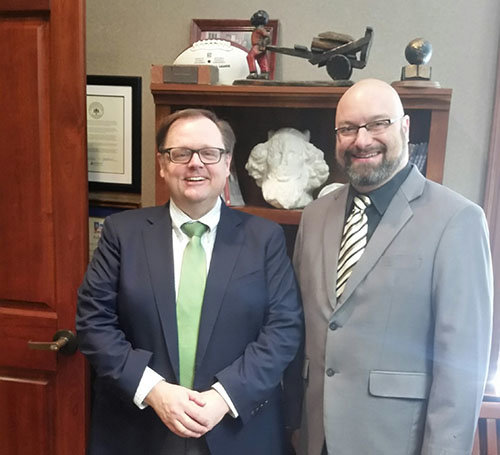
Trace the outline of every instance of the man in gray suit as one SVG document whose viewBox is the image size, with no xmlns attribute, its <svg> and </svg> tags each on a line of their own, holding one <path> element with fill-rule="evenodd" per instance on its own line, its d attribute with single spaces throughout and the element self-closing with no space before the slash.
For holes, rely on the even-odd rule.
<svg viewBox="0 0 500 455">
<path fill-rule="evenodd" d="M 488 368 L 492 314 L 492 273 L 486 220 L 480 207 L 448 189 L 425 178 L 408 162 L 409 118 L 404 112 L 397 92 L 386 83 L 374 79 L 360 81 L 348 90 L 338 104 L 336 120 L 336 160 L 348 177 L 350 183 L 311 203 L 304 211 L 297 237 L 294 262 L 301 289 L 306 319 L 306 338 L 304 370 L 305 392 L 298 453 L 310 455 L 384 455 L 425 454 L 469 455 Z"/>
</svg>

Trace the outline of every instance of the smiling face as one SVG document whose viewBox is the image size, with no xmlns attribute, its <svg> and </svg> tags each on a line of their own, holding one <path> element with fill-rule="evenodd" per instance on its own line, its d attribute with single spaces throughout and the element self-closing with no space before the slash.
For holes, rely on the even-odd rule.
<svg viewBox="0 0 500 455">
<path fill-rule="evenodd" d="M 198 219 L 213 208 L 217 199 L 222 192 L 230 170 L 231 155 L 224 153 L 219 163 L 206 165 L 201 162 L 199 156 L 195 153 L 187 164 L 178 164 L 170 162 L 167 154 L 159 154 L 160 174 L 167 184 L 171 198 L 180 209 L 194 219 Z M 225 148 L 222 136 L 216 124 L 206 117 L 200 116 L 196 117 L 180 118 L 170 126 L 162 148 L 183 147 L 195 150 L 207 147 Z"/>
<path fill-rule="evenodd" d="M 389 85 L 381 81 L 369 79 L 359 82 L 350 88 L 343 96 L 338 104 L 336 118 L 336 127 L 357 126 L 381 119 L 402 119 L 396 121 L 381 132 L 371 133 L 364 128 L 359 129 L 357 135 L 350 137 L 336 136 L 336 160 L 340 167 L 344 170 L 353 186 L 360 192 L 369 192 L 381 186 L 388 181 L 408 163 L 409 117 L 404 115 L 402 104 L 396 91 Z"/>
</svg>

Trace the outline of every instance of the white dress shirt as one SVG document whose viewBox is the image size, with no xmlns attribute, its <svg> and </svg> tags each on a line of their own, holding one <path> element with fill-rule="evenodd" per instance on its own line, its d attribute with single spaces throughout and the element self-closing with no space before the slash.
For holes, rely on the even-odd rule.
<svg viewBox="0 0 500 455">
<path fill-rule="evenodd" d="M 174 266 L 175 288 L 175 292 L 177 296 L 180 279 L 182 261 L 184 250 L 190 239 L 181 229 L 182 225 L 187 222 L 199 221 L 208 226 L 209 230 L 202 236 L 201 241 L 203 247 L 205 251 L 208 272 L 210 264 L 216 236 L 217 227 L 220 217 L 221 203 L 221 199 L 218 197 L 215 206 L 206 214 L 198 220 L 193 220 L 186 214 L 179 209 L 171 199 L 170 202 L 170 214 L 172 222 L 172 239 Z M 148 406 L 143 401 L 153 387 L 159 382 L 165 379 L 151 368 L 146 367 L 139 384 L 134 397 L 134 402 L 141 410 Z M 238 412 L 222 385 L 218 382 L 212 385 L 212 386 L 222 397 L 228 405 L 230 409 L 230 415 L 237 418 Z"/>
</svg>

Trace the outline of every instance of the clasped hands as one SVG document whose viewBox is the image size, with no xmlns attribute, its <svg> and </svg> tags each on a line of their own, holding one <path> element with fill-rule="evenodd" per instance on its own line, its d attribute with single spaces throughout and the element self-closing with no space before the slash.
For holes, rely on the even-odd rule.
<svg viewBox="0 0 500 455">
<path fill-rule="evenodd" d="M 186 437 L 199 438 L 209 431 L 220 422 L 220 421 L 229 410 L 228 405 L 217 391 L 213 389 L 203 392 L 194 391 L 181 386 L 169 383 L 165 381 L 161 381 L 153 387 L 153 388 L 146 397 L 144 401 L 153 408 L 164 424 L 173 432 L 181 437 Z"/>
</svg>

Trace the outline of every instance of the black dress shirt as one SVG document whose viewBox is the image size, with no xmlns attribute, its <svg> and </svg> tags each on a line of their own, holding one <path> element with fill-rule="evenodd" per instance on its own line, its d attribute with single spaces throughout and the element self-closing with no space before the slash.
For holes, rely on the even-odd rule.
<svg viewBox="0 0 500 455">
<path fill-rule="evenodd" d="M 365 194 L 371 199 L 371 205 L 365 210 L 368 220 L 368 231 L 367 236 L 368 242 L 379 223 L 391 201 L 401 185 L 409 175 L 412 165 L 409 163 L 390 180 L 380 187 L 368 193 L 360 193 L 351 186 L 350 186 L 348 195 L 344 223 L 352 210 L 353 206 L 353 200 L 356 195 Z"/>
</svg>

